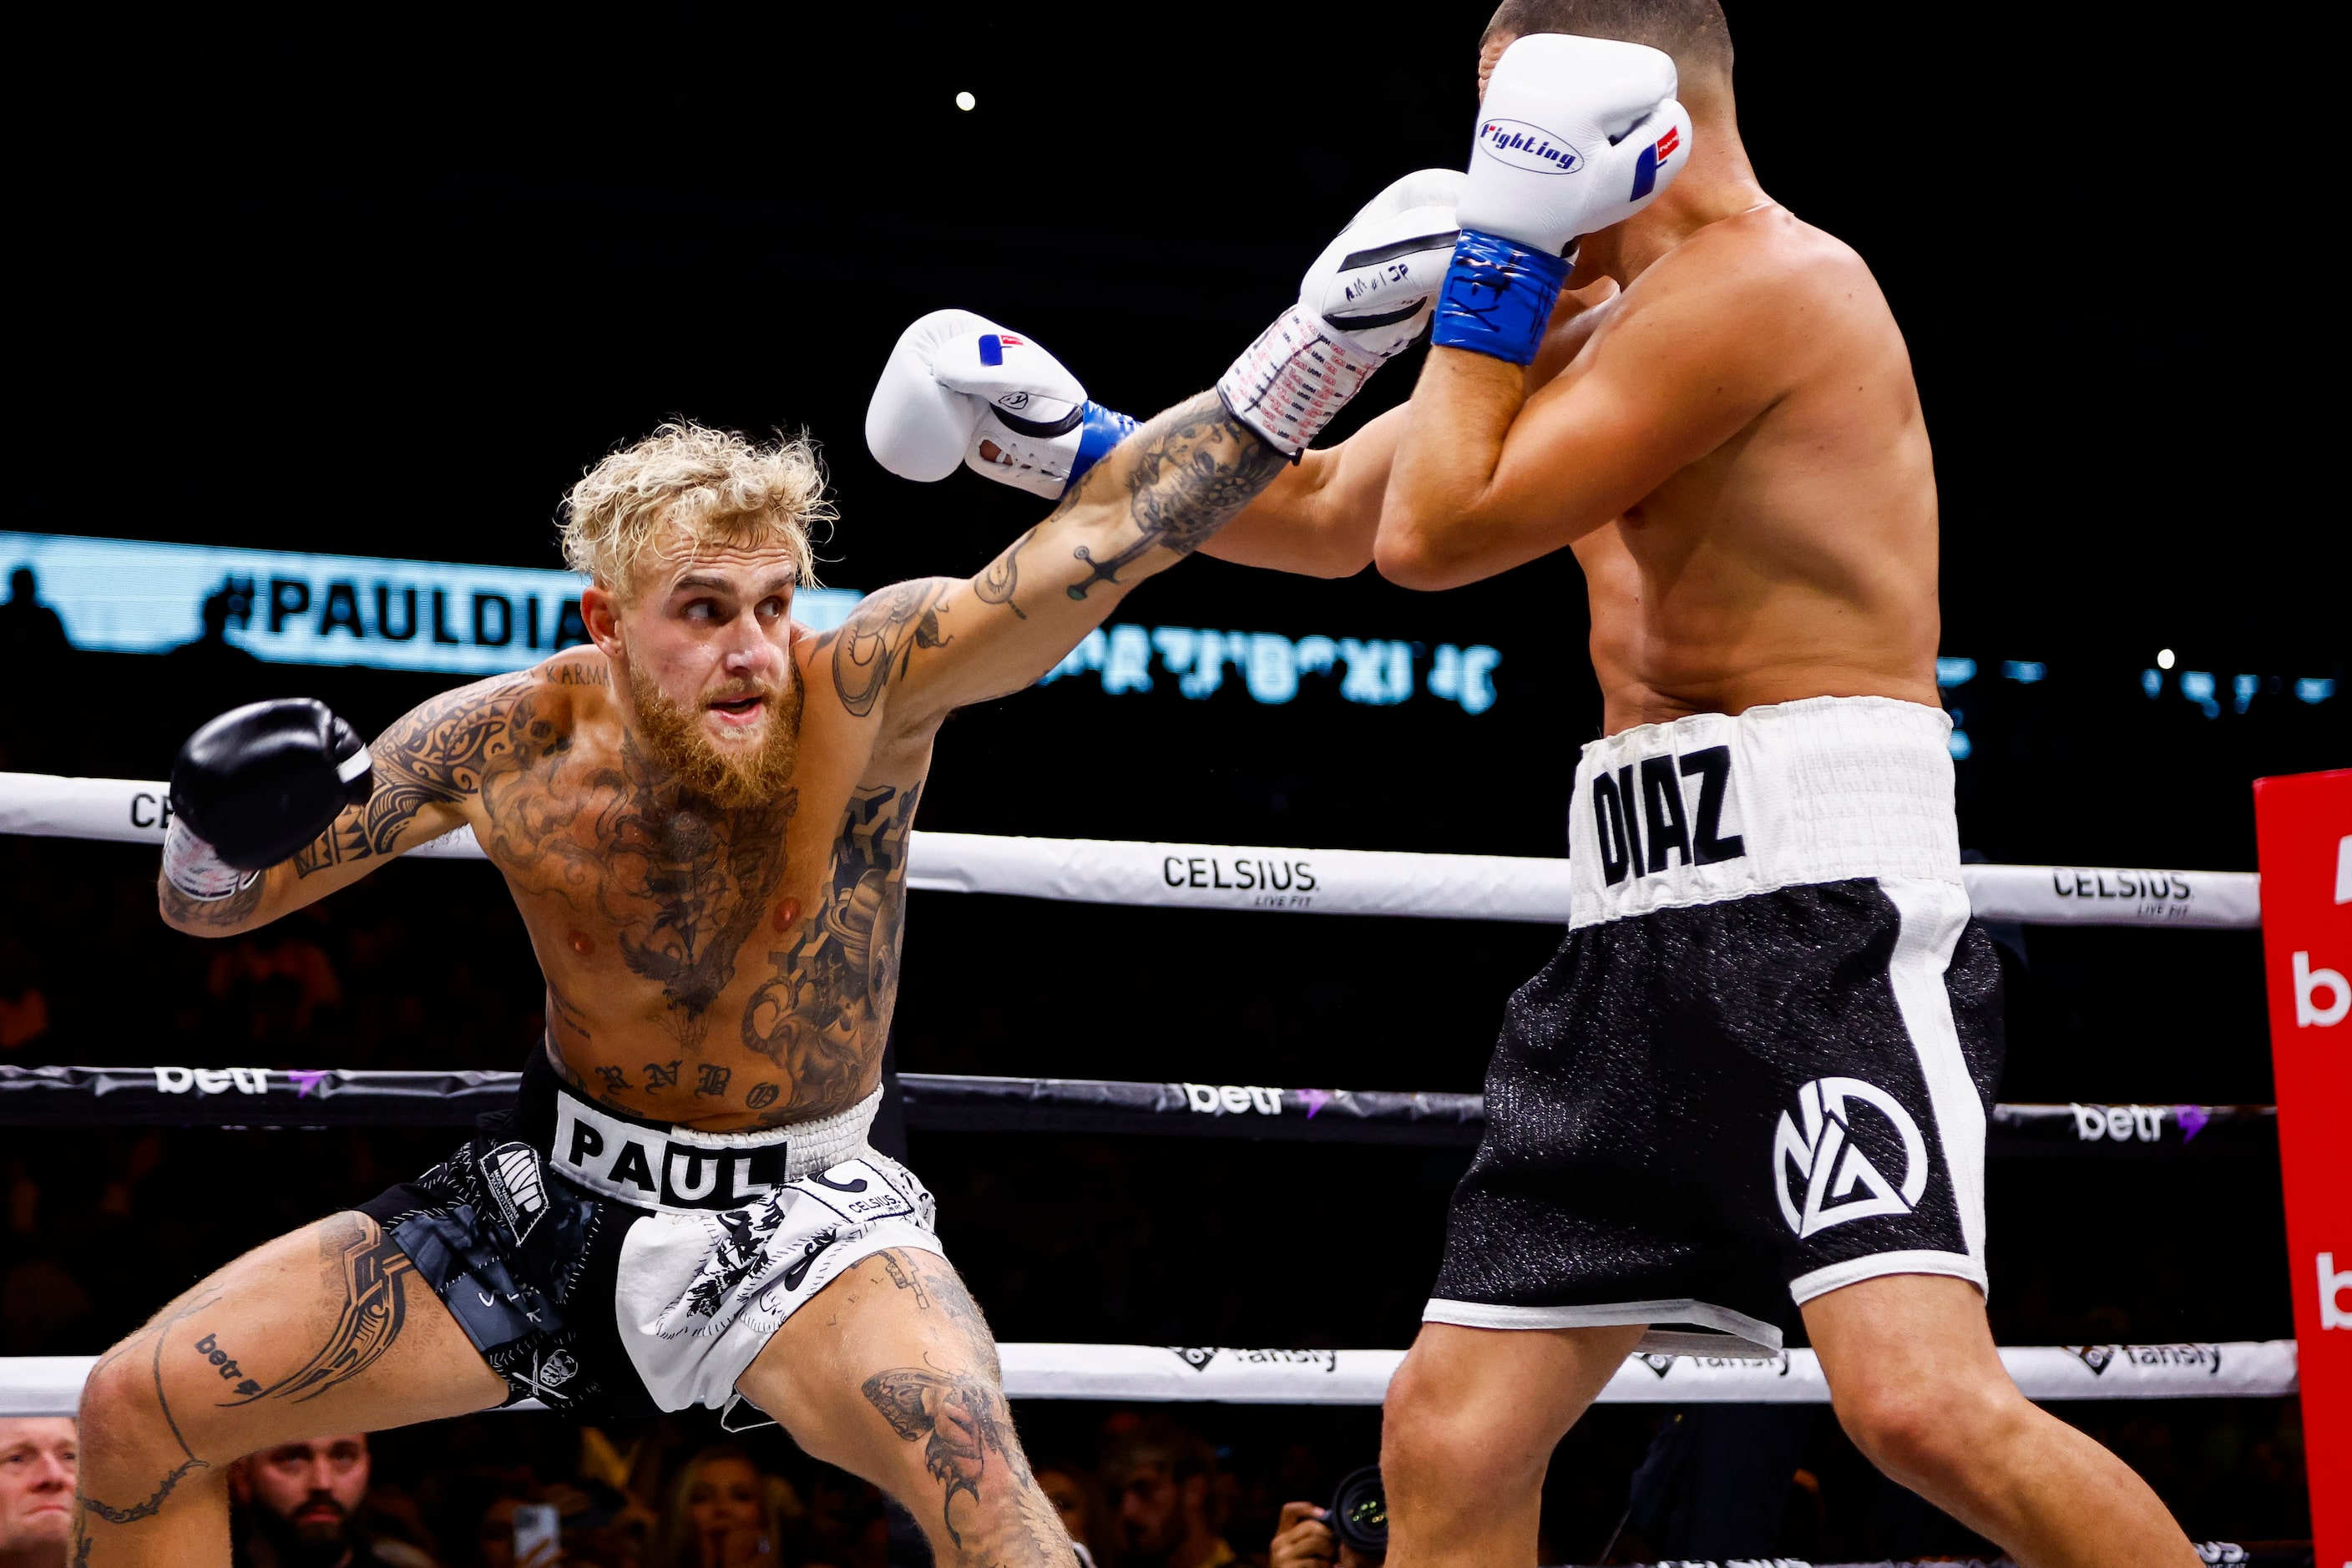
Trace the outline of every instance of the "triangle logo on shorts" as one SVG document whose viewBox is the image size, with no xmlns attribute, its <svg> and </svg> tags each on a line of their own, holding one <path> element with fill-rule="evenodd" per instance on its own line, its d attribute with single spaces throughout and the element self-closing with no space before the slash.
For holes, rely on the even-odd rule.
<svg viewBox="0 0 2352 1568">
<path fill-rule="evenodd" d="M 1924 1140 L 1916 1121 L 1894 1097 L 1874 1085 L 1853 1078 L 1830 1077 L 1804 1084 L 1798 1094 L 1802 1130 L 1785 1110 L 1780 1118 L 1772 1151 L 1775 1193 L 1787 1223 L 1801 1240 L 1836 1225 L 1867 1217 L 1909 1213 L 1924 1192 L 1929 1169 Z M 1900 1183 L 1891 1183 L 1853 1138 L 1853 1100 L 1874 1110 L 1900 1138 L 1905 1164 Z M 1791 1173 L 1802 1184 L 1801 1201 L 1790 1184 Z"/>
</svg>

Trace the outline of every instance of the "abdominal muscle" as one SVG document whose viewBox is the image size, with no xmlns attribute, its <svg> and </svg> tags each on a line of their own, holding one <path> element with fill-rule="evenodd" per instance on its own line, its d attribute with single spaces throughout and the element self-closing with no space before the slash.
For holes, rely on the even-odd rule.
<svg viewBox="0 0 2352 1568">
<path fill-rule="evenodd" d="M 847 1110 L 877 1086 L 892 994 L 873 995 L 870 967 L 852 975 L 827 928 L 803 913 L 824 895 L 786 886 L 751 910 L 730 910 L 723 896 L 711 901 L 696 963 L 686 978 L 658 968 L 646 954 L 656 932 L 589 920 L 569 900 L 520 897 L 547 983 L 547 1043 L 560 1076 L 601 1105 L 631 1116 L 715 1132 L 803 1122 Z M 885 919 L 880 939 L 896 943 L 896 920 Z M 666 974 L 667 985 L 642 971 Z"/>
<path fill-rule="evenodd" d="M 1752 553 L 1672 550 L 1673 541 L 1642 537 L 1656 529 L 1621 520 L 1579 541 L 1574 550 L 1587 576 L 1591 622 L 1590 653 L 1603 695 L 1605 733 L 1700 712 L 1738 713 L 1752 707 L 1822 696 L 1884 696 L 1930 706 L 1938 702 L 1932 671 L 1938 624 L 1932 563 L 1922 572 L 1878 571 L 1875 582 L 1831 589 Z"/>
<path fill-rule="evenodd" d="M 846 1110 L 879 1085 L 882 1037 L 844 1030 L 828 1052 L 831 1082 L 814 1097 L 786 1067 L 742 1047 L 733 1038 L 745 1001 L 723 997 L 711 1007 L 713 1027 L 699 1044 L 682 1043 L 669 1023 L 669 1013 L 654 992 L 648 1007 L 583 1007 L 577 985 L 561 990 L 549 986 L 547 1048 L 560 1076 L 602 1106 L 639 1119 L 714 1131 L 732 1131 L 814 1120 Z"/>
</svg>

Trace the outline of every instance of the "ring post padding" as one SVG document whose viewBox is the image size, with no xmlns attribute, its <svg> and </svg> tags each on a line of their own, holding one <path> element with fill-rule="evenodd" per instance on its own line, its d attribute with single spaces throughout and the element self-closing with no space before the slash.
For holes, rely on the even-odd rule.
<svg viewBox="0 0 2352 1568">
<path fill-rule="evenodd" d="M 1566 923 L 1569 913 L 1569 862 L 1564 859 L 1020 837 L 916 830 L 908 850 L 908 886 L 919 889 L 1004 894 L 1071 901 L 1143 906 Z M 1961 869 L 1979 918 L 2030 923 L 2254 930 L 2260 924 L 2258 877 L 2253 873 L 2094 868 L 1970 865 Z M 0 832 L 160 844 L 168 820 L 163 784 L 0 772 Z M 404 853 L 436 858 L 483 858 L 471 831 L 459 829 Z"/>
<path fill-rule="evenodd" d="M 1013 1398 L 1152 1402 L 1355 1405 L 1378 1405 L 1404 1354 L 1403 1351 L 1157 1346 L 1009 1342 L 999 1346 L 1006 1394 Z M 2283 1397 L 2297 1393 L 2297 1353 L 2294 1341 L 2147 1345 L 2005 1347 L 1999 1353 L 2022 1393 L 2036 1402 L 2220 1397 Z M 1599 1395 L 1600 1404 L 1827 1404 L 1830 1392 L 1812 1351 L 1796 1350 L 1766 1361 L 1702 1356 L 1639 1355 L 1629 1358 Z M 94 1356 L 0 1358 L 0 1415 L 73 1415 Z"/>
</svg>

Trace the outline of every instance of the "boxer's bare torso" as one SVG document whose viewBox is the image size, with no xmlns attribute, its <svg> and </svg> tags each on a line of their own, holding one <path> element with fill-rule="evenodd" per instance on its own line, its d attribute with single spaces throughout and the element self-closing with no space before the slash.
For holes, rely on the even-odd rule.
<svg viewBox="0 0 2352 1568">
<path fill-rule="evenodd" d="M 1720 327 L 1734 352 L 1715 358 L 1722 374 L 1753 377 L 1749 398 L 1764 405 L 1709 451 L 1673 472 L 1625 511 L 1570 542 L 1589 584 L 1591 658 L 1604 695 L 1606 730 L 1821 695 L 1884 695 L 1932 705 L 1937 631 L 1937 515 L 1931 452 L 1906 347 L 1875 281 L 1853 250 L 1774 205 L 1710 225 L 1621 289 L 1608 278 L 1565 298 L 1528 380 L 1538 394 L 1595 374 L 1612 333 L 1637 329 L 1652 296 L 1718 289 L 1743 273 L 1769 275 L 1750 309 L 1727 312 Z M 1692 384 L 1684 395 L 1702 400 L 1714 389 Z"/>
<path fill-rule="evenodd" d="M 605 1105 L 651 1120 L 721 1128 L 798 1121 L 843 1110 L 875 1088 L 896 991 L 908 838 L 929 757 L 933 725 L 909 733 L 857 720 L 835 687 L 834 665 L 853 628 L 819 637 L 795 626 L 792 650 L 804 687 L 800 761 L 792 786 L 774 804 L 730 812 L 700 799 L 654 763 L 624 723 L 604 654 L 577 648 L 530 671 L 456 691 L 412 714 L 374 745 L 380 805 L 367 827 L 382 834 L 404 810 L 454 805 L 508 880 L 547 982 L 547 1028 L 560 1071 Z M 853 698 L 860 670 L 840 658 Z"/>
<path fill-rule="evenodd" d="M 1582 564 L 1591 603 L 1591 655 L 1603 693 L 1605 730 L 1816 696 L 1882 695 L 1932 705 L 1937 632 L 1937 516 L 1931 453 L 1906 346 L 1877 284 L 1854 251 L 1769 201 L 1732 140 L 1730 167 L 1698 165 L 1649 213 L 1587 239 L 1536 362 L 1526 369 L 1456 350 L 1434 350 L 1412 400 L 1285 475 L 1209 551 L 1244 563 L 1340 574 L 1376 557 L 1384 574 L 1416 589 L 1455 587 L 1567 547 Z"/>
</svg>

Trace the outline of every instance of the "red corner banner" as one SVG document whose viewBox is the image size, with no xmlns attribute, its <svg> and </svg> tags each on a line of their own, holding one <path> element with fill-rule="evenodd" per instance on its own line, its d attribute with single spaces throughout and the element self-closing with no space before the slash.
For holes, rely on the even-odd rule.
<svg viewBox="0 0 2352 1568">
<path fill-rule="evenodd" d="M 2352 1563 L 2352 769 L 2257 780 L 2254 784 L 2265 971 L 2273 1050 L 2285 1213 L 2310 1497 L 2319 1563 Z"/>
</svg>

